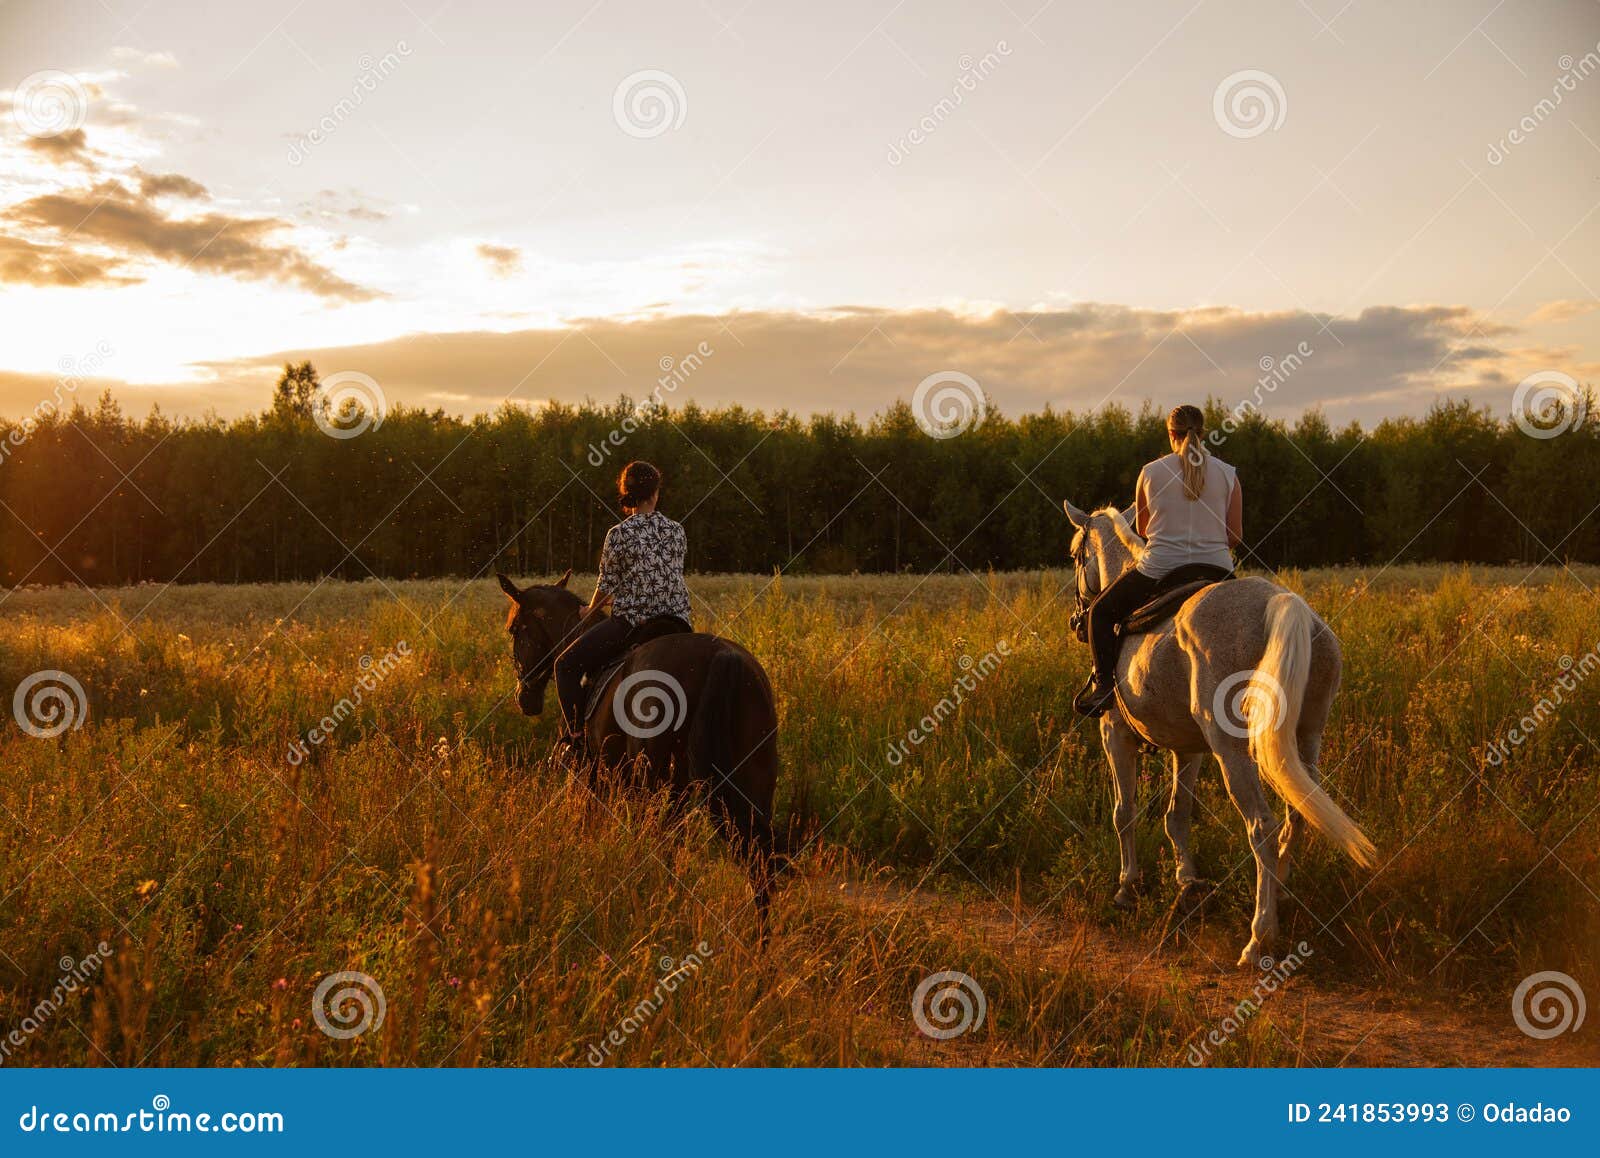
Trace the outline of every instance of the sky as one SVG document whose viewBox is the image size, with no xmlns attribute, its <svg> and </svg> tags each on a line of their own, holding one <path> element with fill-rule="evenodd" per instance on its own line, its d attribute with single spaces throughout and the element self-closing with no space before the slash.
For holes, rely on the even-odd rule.
<svg viewBox="0 0 1600 1158">
<path fill-rule="evenodd" d="M 1337 422 L 1421 414 L 1441 397 L 1469 398 L 1505 415 L 1529 375 L 1600 378 L 1600 4 L 1324 0 L 1076 5 L 1057 0 L 781 4 L 741 0 L 496 4 L 449 0 L 271 0 L 249 5 L 128 0 L 0 0 L 0 417 L 33 414 L 44 399 L 112 392 L 129 412 L 232 416 L 264 408 L 281 364 L 309 356 L 322 373 L 366 374 L 388 401 L 463 412 L 649 395 L 668 380 L 668 400 L 872 415 L 944 373 L 969 375 L 1004 413 L 1215 399 L 1291 419 L 1313 405 Z"/>
</svg>

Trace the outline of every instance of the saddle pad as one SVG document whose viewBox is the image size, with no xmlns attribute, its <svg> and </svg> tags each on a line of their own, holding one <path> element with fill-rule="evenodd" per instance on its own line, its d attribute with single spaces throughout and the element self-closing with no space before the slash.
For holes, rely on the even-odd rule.
<svg viewBox="0 0 1600 1158">
<path fill-rule="evenodd" d="M 1136 610 L 1120 625 L 1118 631 L 1120 636 L 1126 637 L 1155 630 L 1172 618 L 1189 598 L 1220 580 L 1201 580 L 1185 583 L 1155 596 L 1152 600 Z"/>
<path fill-rule="evenodd" d="M 585 685 L 585 700 L 582 719 L 586 724 L 596 710 L 602 698 L 593 693 L 606 685 L 619 668 L 629 660 L 633 652 L 641 646 L 663 636 L 693 632 L 693 628 L 674 616 L 658 616 L 648 620 L 634 628 L 628 648 L 618 659 L 587 678 Z"/>
</svg>

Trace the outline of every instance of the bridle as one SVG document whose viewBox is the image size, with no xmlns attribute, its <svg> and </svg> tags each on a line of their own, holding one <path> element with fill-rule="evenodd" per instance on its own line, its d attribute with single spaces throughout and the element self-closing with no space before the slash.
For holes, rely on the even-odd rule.
<svg viewBox="0 0 1600 1158">
<path fill-rule="evenodd" d="M 1068 621 L 1079 642 L 1088 643 L 1087 613 L 1100 592 L 1088 589 L 1088 578 L 1092 573 L 1088 563 L 1089 527 L 1087 521 L 1079 536 L 1079 546 L 1070 553 L 1075 572 L 1076 593 L 1074 610 Z"/>
<path fill-rule="evenodd" d="M 570 640 L 571 632 L 560 641 L 553 641 L 544 616 L 528 614 L 522 629 L 533 630 L 535 623 L 545 649 L 537 661 L 525 669 L 519 668 L 516 673 L 519 696 L 528 685 L 542 682 L 546 683 L 554 676 L 554 660 Z M 525 618 L 520 610 L 510 630 L 515 642 L 518 623 Z M 516 662 L 516 653 L 513 647 L 513 661 Z"/>
</svg>

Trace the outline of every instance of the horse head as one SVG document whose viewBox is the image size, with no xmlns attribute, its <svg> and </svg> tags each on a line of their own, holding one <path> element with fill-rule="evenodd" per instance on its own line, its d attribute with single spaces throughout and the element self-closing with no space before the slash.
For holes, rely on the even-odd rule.
<svg viewBox="0 0 1600 1158">
<path fill-rule="evenodd" d="M 507 576 L 497 573 L 496 577 L 510 604 L 506 627 L 511 639 L 514 668 L 516 673 L 518 706 L 525 715 L 536 716 L 542 712 L 546 688 L 553 675 L 555 659 L 576 634 L 582 619 L 582 601 L 566 589 L 571 576 L 570 568 L 554 585 L 531 585 L 520 590 Z"/>
<path fill-rule="evenodd" d="M 1109 506 L 1089 514 L 1064 499 L 1063 509 L 1076 530 L 1070 546 L 1076 581 L 1076 606 L 1070 622 L 1079 641 L 1087 641 L 1086 615 L 1088 608 L 1103 590 L 1143 558 L 1145 546 L 1133 528 L 1134 508 L 1121 511 Z"/>
</svg>

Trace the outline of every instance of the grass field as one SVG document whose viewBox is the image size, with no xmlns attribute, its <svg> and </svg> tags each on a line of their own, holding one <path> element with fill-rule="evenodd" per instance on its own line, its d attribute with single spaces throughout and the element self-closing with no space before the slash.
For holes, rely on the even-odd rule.
<svg viewBox="0 0 1600 1158">
<path fill-rule="evenodd" d="M 1050 572 L 971 577 L 691 578 L 703 624 L 741 641 L 769 668 L 782 717 L 779 819 L 803 854 L 775 904 L 772 942 L 757 946 L 746 881 L 699 815 L 669 824 L 658 799 L 588 797 L 545 760 L 554 722 L 516 713 L 501 595 L 492 581 L 10 591 L 0 602 L 0 686 L 10 692 L 40 670 L 64 671 L 84 689 L 86 708 L 60 736 L 36 737 L 8 719 L 0 749 L 0 1025 L 6 1064 L 1183 1064 L 1238 989 L 1224 969 L 1247 938 L 1253 871 L 1243 826 L 1208 764 L 1194 834 L 1202 872 L 1219 884 L 1210 912 L 1180 943 L 1160 946 L 1173 860 L 1161 828 L 1165 766 L 1147 760 L 1139 841 L 1152 892 L 1134 914 L 1110 907 L 1117 866 L 1108 777 L 1095 735 L 1068 708 L 1088 658 L 1066 629 L 1070 574 Z M 1322 761 L 1329 788 L 1379 845 L 1381 870 L 1368 874 L 1313 837 L 1284 900 L 1284 942 L 1311 950 L 1290 983 L 1206 1056 L 1226 1064 L 1338 1063 L 1363 1026 L 1328 1036 L 1311 1000 L 1325 994 L 1371 1013 L 1453 1011 L 1525 1048 L 1506 1003 L 1524 975 L 1560 969 L 1600 994 L 1600 683 L 1585 685 L 1600 638 L 1600 571 L 1395 569 L 1287 575 L 1341 636 L 1346 666 Z M 917 1032 L 910 1003 L 922 979 L 958 969 L 982 985 L 984 1024 L 944 1042 Z M 383 1021 L 352 1037 L 329 1036 L 312 1015 L 321 981 L 357 970 L 383 993 Z M 936 709 L 965 678 L 958 709 Z"/>
</svg>

